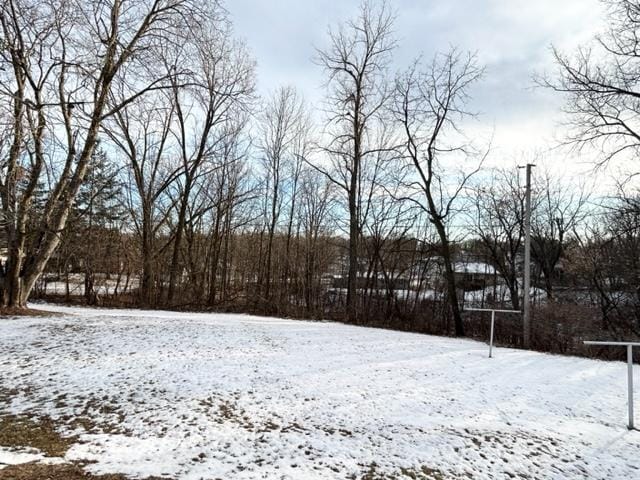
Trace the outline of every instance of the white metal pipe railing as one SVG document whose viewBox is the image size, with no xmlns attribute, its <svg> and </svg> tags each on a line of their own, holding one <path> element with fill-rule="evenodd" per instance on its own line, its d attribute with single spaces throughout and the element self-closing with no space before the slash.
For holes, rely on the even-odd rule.
<svg viewBox="0 0 640 480">
<path fill-rule="evenodd" d="M 489 358 L 492 358 L 492 352 L 494 335 L 495 313 L 516 313 L 521 314 L 522 312 L 518 310 L 497 309 L 479 308 L 466 308 L 465 311 L 487 312 L 491 312 L 490 340 L 489 343 Z"/>
<path fill-rule="evenodd" d="M 584 341 L 584 344 L 589 345 L 612 346 L 625 346 L 627 349 L 627 372 L 628 394 L 627 398 L 628 400 L 628 430 L 634 430 L 634 411 L 633 388 L 633 347 L 640 347 L 640 342 L 627 342 L 605 341 Z"/>
</svg>

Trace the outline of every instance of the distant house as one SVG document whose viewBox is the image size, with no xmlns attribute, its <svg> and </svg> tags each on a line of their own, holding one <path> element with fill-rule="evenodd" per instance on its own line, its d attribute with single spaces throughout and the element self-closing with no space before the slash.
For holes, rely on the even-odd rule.
<svg viewBox="0 0 640 480">
<path fill-rule="evenodd" d="M 456 278 L 456 282 L 467 289 L 477 289 L 490 284 L 495 281 L 496 275 L 496 271 L 494 267 L 488 263 L 475 261 L 460 261 L 453 264 L 453 267 Z"/>
<path fill-rule="evenodd" d="M 496 270 L 492 265 L 485 262 L 480 261 L 473 257 L 469 256 L 460 255 L 452 265 L 456 279 L 456 283 L 463 288 L 472 290 L 481 288 L 487 285 L 491 285 L 495 282 L 496 276 Z M 422 259 L 417 268 L 423 272 L 423 276 L 431 286 L 442 286 L 444 283 L 444 259 L 440 256 L 433 256 Z"/>
<path fill-rule="evenodd" d="M 367 272 L 364 264 L 359 265 L 356 283 L 358 289 L 366 288 L 382 290 L 387 288 L 387 280 L 391 280 L 393 289 L 407 291 L 426 288 L 440 290 L 445 289 L 444 261 L 441 255 L 425 255 L 408 268 L 401 272 L 376 272 L 375 274 Z M 470 254 L 463 253 L 456 255 L 453 267 L 458 286 L 466 290 L 475 290 L 495 285 L 496 280 L 496 270 L 492 265 L 482 261 L 485 258 Z M 343 257 L 343 262 L 331 266 L 330 271 L 325 272 L 320 282 L 324 288 L 347 289 L 347 258 Z"/>
</svg>

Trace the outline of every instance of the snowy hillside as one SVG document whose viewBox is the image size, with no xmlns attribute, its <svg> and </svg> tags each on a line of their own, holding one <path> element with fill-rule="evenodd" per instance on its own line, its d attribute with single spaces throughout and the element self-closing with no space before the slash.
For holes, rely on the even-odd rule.
<svg viewBox="0 0 640 480">
<path fill-rule="evenodd" d="M 60 312 L 60 316 L 0 320 L 0 383 L 5 400 L 0 405 L 0 413 L 48 415 L 67 431 L 81 436 L 66 454 L 65 460 L 91 460 L 88 469 L 95 473 L 122 473 L 140 477 L 252 479 L 403 478 L 464 478 L 625 479 L 640 478 L 640 432 L 626 430 L 626 372 L 624 363 L 598 361 L 506 349 L 495 349 L 495 358 L 487 359 L 487 346 L 477 342 L 326 323 L 232 315 L 96 310 L 45 306 Z"/>
</svg>

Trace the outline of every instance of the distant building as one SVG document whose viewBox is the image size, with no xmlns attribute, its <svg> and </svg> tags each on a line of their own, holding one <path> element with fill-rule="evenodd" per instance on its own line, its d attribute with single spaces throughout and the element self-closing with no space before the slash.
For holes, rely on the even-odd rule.
<svg viewBox="0 0 640 480">
<path fill-rule="evenodd" d="M 453 267 L 456 278 L 456 282 L 468 289 L 478 289 L 491 284 L 496 280 L 496 271 L 493 266 L 485 262 L 471 261 L 468 262 L 460 261 L 453 264 Z"/>
</svg>

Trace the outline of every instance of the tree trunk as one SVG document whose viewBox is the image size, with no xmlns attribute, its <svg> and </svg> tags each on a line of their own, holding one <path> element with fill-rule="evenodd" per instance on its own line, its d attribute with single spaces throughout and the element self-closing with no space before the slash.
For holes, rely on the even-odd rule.
<svg viewBox="0 0 640 480">
<path fill-rule="evenodd" d="M 449 301 L 449 305 L 454 322 L 456 336 L 464 336 L 464 326 L 461 315 L 457 295 L 457 291 L 455 277 L 455 272 L 452 266 L 450 245 L 446 233 L 444 226 L 440 221 L 434 218 L 434 224 L 440 238 L 443 259 L 445 266 L 445 277 L 447 285 L 447 293 Z"/>
<path fill-rule="evenodd" d="M 176 282 L 178 274 L 180 257 L 180 251 L 186 216 L 187 203 L 190 193 L 190 180 L 187 179 L 181 203 L 174 242 L 174 246 L 170 270 L 170 274 L 167 298 L 167 302 L 170 307 L 173 303 L 175 292 Z"/>
<path fill-rule="evenodd" d="M 216 215 L 216 219 L 214 224 L 211 243 L 211 257 L 209 277 L 209 283 L 208 304 L 211 306 L 215 305 L 217 290 L 217 281 L 220 258 L 221 243 L 220 222 L 221 208 L 218 207 Z"/>
<path fill-rule="evenodd" d="M 520 310 L 519 294 L 519 290 L 516 284 L 510 284 L 509 288 L 511 299 L 512 306 L 514 310 Z"/>
<path fill-rule="evenodd" d="M 267 247 L 266 257 L 265 278 L 265 300 L 269 303 L 271 295 L 272 259 L 272 252 L 274 233 L 274 227 L 273 222 L 270 227 L 268 232 Z"/>
<path fill-rule="evenodd" d="M 349 231 L 348 264 L 347 301 L 347 313 L 349 322 L 353 323 L 357 323 L 357 290 L 358 258 L 358 239 L 359 233 L 357 199 L 357 179 L 358 169 L 354 168 L 352 175 L 351 187 L 349 191 Z"/>
<path fill-rule="evenodd" d="M 12 252 L 10 252 L 7 263 L 6 274 L 3 279 L 2 288 L 2 307 L 22 308 L 26 307 L 26 299 L 22 292 L 22 279 L 20 276 L 20 267 L 24 255 L 20 249 L 14 248 Z"/>
<path fill-rule="evenodd" d="M 552 273 L 548 270 L 546 268 L 544 272 L 543 272 L 545 284 L 545 289 L 547 296 L 547 300 L 549 301 L 553 301 L 554 299 L 553 287 L 552 278 Z"/>
<path fill-rule="evenodd" d="M 141 301 L 144 306 L 151 306 L 153 302 L 154 292 L 154 285 L 153 242 L 153 227 L 151 221 L 150 207 L 147 205 L 143 207 L 142 238 L 142 276 L 140 286 Z"/>
<path fill-rule="evenodd" d="M 357 312 L 357 306 L 358 296 L 357 292 L 358 282 L 357 276 L 358 272 L 359 211 L 360 177 L 360 170 L 362 159 L 362 128 L 361 111 L 362 105 L 361 90 L 362 86 L 360 82 L 356 82 L 356 92 L 354 98 L 354 114 L 352 126 L 353 130 L 353 153 L 351 177 L 348 192 L 349 222 L 349 266 L 348 277 L 347 310 L 348 317 L 350 322 L 354 323 L 358 323 Z"/>
</svg>

